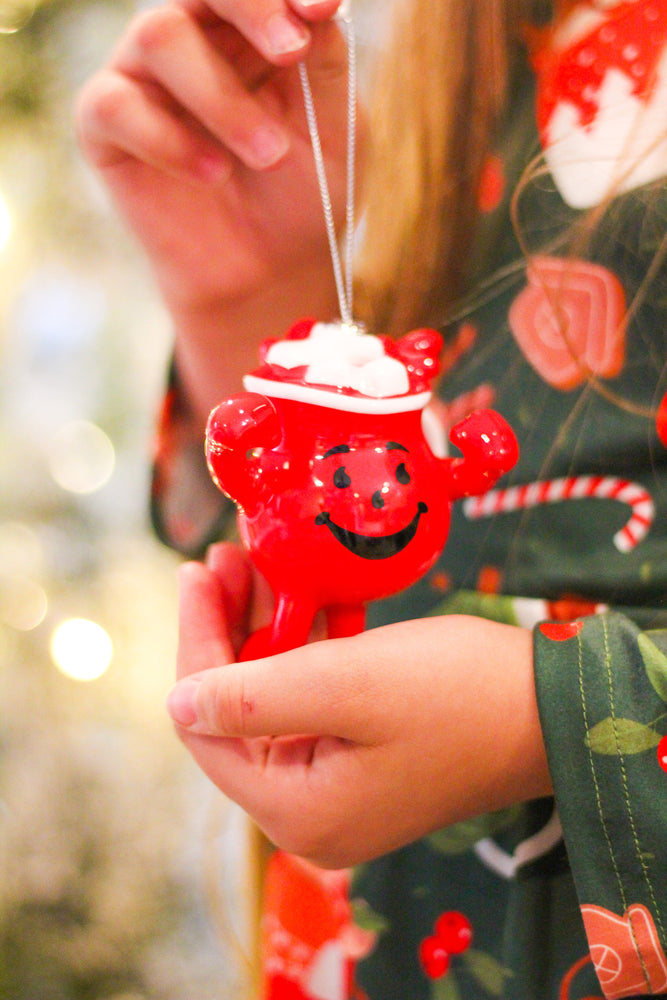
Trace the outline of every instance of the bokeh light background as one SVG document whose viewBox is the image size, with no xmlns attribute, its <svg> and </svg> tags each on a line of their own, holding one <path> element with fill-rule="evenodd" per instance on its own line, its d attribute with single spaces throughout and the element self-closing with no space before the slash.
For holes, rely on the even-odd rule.
<svg viewBox="0 0 667 1000">
<path fill-rule="evenodd" d="M 245 820 L 201 775 L 178 742 L 163 710 L 176 659 L 176 557 L 154 540 L 146 515 L 153 425 L 170 351 L 171 330 L 143 256 L 119 222 L 102 187 L 77 152 L 72 117 L 73 102 L 81 84 L 103 61 L 138 5 L 132 0 L 0 0 L 0 1000 L 240 1000 L 248 994 Z M 361 62 L 382 36 L 377 27 L 391 0 L 354 0 Z"/>
<path fill-rule="evenodd" d="M 86 77 L 100 65 L 133 12 L 133 4 L 123 0 L 0 0 L 0 1000 L 224 1000 L 243 997 L 245 977 L 241 818 L 200 775 L 177 740 L 164 712 L 164 696 L 173 681 L 177 559 L 153 538 L 146 518 L 152 430 L 170 348 L 170 329 L 141 253 L 120 225 L 100 184 L 78 155 L 72 121 L 73 98 Z"/>
</svg>

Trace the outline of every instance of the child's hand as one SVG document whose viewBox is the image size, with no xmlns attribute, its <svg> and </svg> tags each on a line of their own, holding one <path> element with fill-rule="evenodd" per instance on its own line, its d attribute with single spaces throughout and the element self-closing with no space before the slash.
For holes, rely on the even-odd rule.
<svg viewBox="0 0 667 1000">
<path fill-rule="evenodd" d="M 318 267 L 329 275 L 331 267 L 296 62 L 307 57 L 312 90 L 317 106 L 334 207 L 340 219 L 345 196 L 347 69 L 345 43 L 332 20 L 340 0 L 176 0 L 140 13 L 131 23 L 107 65 L 91 79 L 80 95 L 77 118 L 82 150 L 103 177 L 120 208 L 149 253 L 167 304 L 177 318 L 213 309 L 218 301 L 242 302 L 269 283 L 294 282 L 308 274 L 312 283 Z"/>
<path fill-rule="evenodd" d="M 243 558 L 230 546 L 218 547 L 208 569 L 191 563 L 182 575 L 179 683 L 169 697 L 169 708 L 187 748 L 216 785 L 245 808 L 277 845 L 325 866 L 342 867 L 390 851 L 439 827 L 514 802 L 550 793 L 550 784 L 534 695 L 530 632 L 461 615 L 427 619 L 376 629 L 354 638 L 320 641 L 283 655 L 241 664 L 231 662 L 248 629 L 250 575 Z M 265 623 L 271 609 L 260 599 L 258 617 L 251 627 Z"/>
</svg>

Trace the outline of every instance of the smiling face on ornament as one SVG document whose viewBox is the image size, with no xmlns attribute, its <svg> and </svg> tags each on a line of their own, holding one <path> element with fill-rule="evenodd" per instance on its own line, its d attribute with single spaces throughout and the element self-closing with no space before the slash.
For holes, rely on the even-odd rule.
<svg viewBox="0 0 667 1000">
<path fill-rule="evenodd" d="M 241 531 L 262 573 L 278 586 L 294 592 L 306 586 L 323 603 L 365 601 L 390 594 L 414 582 L 429 568 L 446 542 L 449 522 L 449 504 L 446 494 L 446 463 L 433 454 L 423 434 L 420 412 L 372 416 L 313 410 L 312 419 L 305 423 L 301 407 L 298 432 L 290 419 L 298 404 L 276 400 L 287 433 L 275 459 L 282 473 L 280 494 L 268 500 L 254 518 L 246 519 Z"/>
<path fill-rule="evenodd" d="M 421 498 L 420 490 L 427 488 L 418 475 L 413 482 L 417 469 L 407 446 L 395 441 L 383 443 L 335 445 L 316 460 L 316 477 L 323 485 L 323 508 L 314 519 L 317 526 L 325 525 L 339 544 L 353 555 L 365 560 L 383 560 L 399 554 L 412 542 L 418 531 L 421 517 L 429 512 L 428 502 Z"/>
</svg>

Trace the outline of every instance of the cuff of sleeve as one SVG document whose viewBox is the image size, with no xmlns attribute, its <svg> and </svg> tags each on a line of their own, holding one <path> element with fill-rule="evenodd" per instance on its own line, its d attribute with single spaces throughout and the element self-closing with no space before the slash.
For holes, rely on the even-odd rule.
<svg viewBox="0 0 667 1000">
<path fill-rule="evenodd" d="M 176 370 L 173 366 L 158 423 L 154 451 L 150 503 L 151 520 L 158 538 L 170 547 L 190 558 L 202 557 L 209 545 L 230 534 L 235 521 L 236 506 L 214 485 L 206 465 L 204 428 L 195 425 L 180 387 Z"/>
<path fill-rule="evenodd" d="M 534 629 L 534 650 L 537 699 L 557 804 L 591 954 L 602 989 L 608 999 L 653 995 L 667 991 L 667 775 L 660 765 L 656 750 L 667 725 L 667 630 L 643 632 L 623 614 L 607 613 L 568 623 L 543 623 Z"/>
</svg>

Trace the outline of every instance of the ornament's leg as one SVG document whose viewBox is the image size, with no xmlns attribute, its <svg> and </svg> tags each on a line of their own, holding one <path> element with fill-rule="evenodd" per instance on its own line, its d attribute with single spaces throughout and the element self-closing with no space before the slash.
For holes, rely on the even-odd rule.
<svg viewBox="0 0 667 1000">
<path fill-rule="evenodd" d="M 307 642 L 316 610 L 310 601 L 288 594 L 279 594 L 272 625 L 253 633 L 243 646 L 240 657 L 242 661 L 274 655 L 303 645 Z"/>
<path fill-rule="evenodd" d="M 335 638 L 353 636 L 365 630 L 365 609 L 363 605 L 333 605 L 326 608 L 327 626 L 327 632 L 328 638 Z"/>
</svg>

